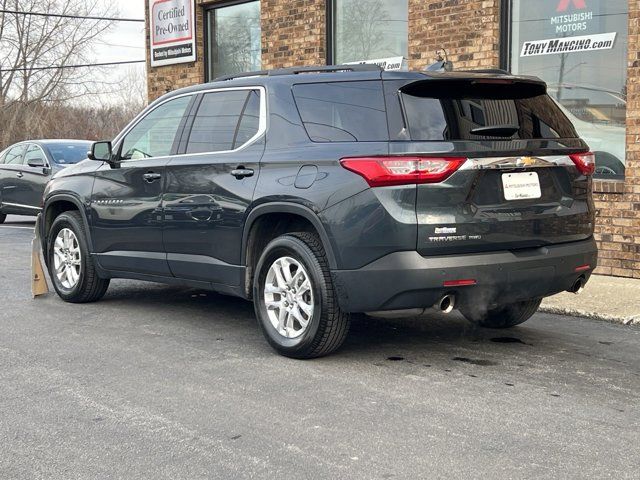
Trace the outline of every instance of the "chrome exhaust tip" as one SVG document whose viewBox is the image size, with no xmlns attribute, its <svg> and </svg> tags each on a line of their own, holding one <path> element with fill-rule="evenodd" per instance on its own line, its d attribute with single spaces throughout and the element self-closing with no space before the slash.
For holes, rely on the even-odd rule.
<svg viewBox="0 0 640 480">
<path fill-rule="evenodd" d="M 584 291 L 585 283 L 586 283 L 584 277 L 579 277 L 568 291 L 571 293 L 578 295 L 582 293 Z"/>
<path fill-rule="evenodd" d="M 456 297 L 452 294 L 447 294 L 440 299 L 433 307 L 445 314 L 451 313 L 454 310 L 456 302 Z"/>
</svg>

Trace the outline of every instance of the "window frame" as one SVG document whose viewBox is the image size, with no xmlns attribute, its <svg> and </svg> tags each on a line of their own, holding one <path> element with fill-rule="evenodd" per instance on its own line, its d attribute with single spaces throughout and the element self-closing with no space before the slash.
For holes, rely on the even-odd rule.
<svg viewBox="0 0 640 480">
<path fill-rule="evenodd" d="M 512 39 L 513 19 L 513 0 L 500 0 L 499 37 L 498 35 L 499 45 L 498 51 L 499 57 L 499 65 L 500 69 L 505 70 L 511 73 L 512 69 L 512 55 L 513 43 Z M 600 186 L 604 185 L 625 183 L 627 178 L 626 172 L 624 176 L 615 175 L 610 178 L 596 174 L 593 179 L 597 188 L 593 190 L 600 193 L 606 191 Z M 629 142 L 625 137 L 626 160 L 628 161 L 628 154 Z M 629 78 L 629 73 L 627 68 L 627 83 Z M 629 47 L 627 44 L 627 56 L 629 52 Z M 627 118 L 628 120 L 628 105 L 627 108 Z M 628 35 L 631 34 L 629 29 Z M 628 162 L 625 167 L 628 166 Z"/>
<path fill-rule="evenodd" d="M 511 39 L 512 19 L 512 0 L 500 0 L 500 20 L 499 45 L 499 64 L 500 68 L 507 71 L 511 72 L 511 49 L 512 43 Z"/>
<path fill-rule="evenodd" d="M 210 75 L 210 46 L 209 48 L 211 30 L 209 26 L 209 21 L 208 17 L 213 11 L 218 9 L 247 3 L 251 3 L 256 1 L 260 2 L 260 0 L 229 0 L 218 2 L 212 5 L 208 4 L 201 5 L 203 13 L 203 38 L 204 74 L 205 82 L 210 82 L 214 80 Z M 262 36 L 262 22 L 260 22 L 260 30 Z M 262 57 L 261 59 L 261 65 L 262 63 Z M 260 6 L 262 8 L 261 3 Z"/>
<path fill-rule="evenodd" d="M 336 0 L 327 0 L 325 13 L 326 23 L 326 38 L 325 43 L 326 61 L 326 65 L 336 65 L 336 41 L 335 41 L 337 30 Z M 409 43 L 411 33 L 409 24 L 407 24 L 407 55 L 405 58 L 410 59 L 411 49 Z M 503 2 L 508 2 L 511 0 L 500 0 Z"/>
<path fill-rule="evenodd" d="M 122 163 L 135 162 L 143 160 L 147 161 L 151 160 L 180 157 L 209 155 L 230 153 L 242 150 L 254 143 L 267 132 L 268 123 L 266 87 L 254 85 L 253 86 L 225 87 L 199 90 L 173 96 L 163 101 L 144 111 L 129 124 L 114 140 L 116 158 L 120 157 L 123 140 L 132 129 L 149 114 L 162 105 L 172 100 L 187 96 L 192 96 L 191 102 L 187 108 L 176 133 L 176 137 L 170 155 L 131 160 L 118 160 Z M 192 123 L 201 100 L 206 93 L 221 92 L 234 90 L 257 90 L 260 94 L 260 108 L 258 132 L 246 142 L 234 150 L 225 151 L 193 153 L 189 154 L 185 153 L 186 142 L 191 132 Z"/>
</svg>

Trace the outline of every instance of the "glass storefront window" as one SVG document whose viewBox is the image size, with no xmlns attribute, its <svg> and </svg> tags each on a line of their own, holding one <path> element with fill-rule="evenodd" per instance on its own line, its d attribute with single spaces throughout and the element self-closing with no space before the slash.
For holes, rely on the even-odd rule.
<svg viewBox="0 0 640 480">
<path fill-rule="evenodd" d="M 220 76 L 257 70 L 261 70 L 261 38 L 260 15 L 260 0 L 234 5 L 214 8 L 207 11 L 208 78 L 213 79 Z"/>
<path fill-rule="evenodd" d="M 628 21 L 628 0 L 541 0 L 534 2 L 530 0 L 512 0 L 511 69 L 513 73 L 538 76 L 548 83 L 550 95 L 560 104 L 564 112 L 574 124 L 579 134 L 596 154 L 596 175 L 603 178 L 623 178 L 625 169 L 625 145 L 626 87 Z"/>
<path fill-rule="evenodd" d="M 334 0 L 333 6 L 334 24 L 333 44 L 335 64 L 391 57 L 408 56 L 408 0 Z"/>
</svg>

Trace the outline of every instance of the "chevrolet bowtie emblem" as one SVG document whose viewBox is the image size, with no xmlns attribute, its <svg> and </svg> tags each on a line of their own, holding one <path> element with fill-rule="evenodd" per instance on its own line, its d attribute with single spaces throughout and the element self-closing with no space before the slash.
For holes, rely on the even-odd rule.
<svg viewBox="0 0 640 480">
<path fill-rule="evenodd" d="M 536 159 L 532 157 L 527 157 L 520 157 L 517 162 L 519 165 L 530 166 L 535 164 L 536 163 Z"/>
</svg>

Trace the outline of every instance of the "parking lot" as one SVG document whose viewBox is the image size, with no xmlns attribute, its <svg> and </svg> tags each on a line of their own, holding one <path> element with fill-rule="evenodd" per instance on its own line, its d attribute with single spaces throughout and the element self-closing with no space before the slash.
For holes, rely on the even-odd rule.
<svg viewBox="0 0 640 480">
<path fill-rule="evenodd" d="M 211 293 L 132 281 L 114 281 L 102 302 L 86 305 L 65 304 L 53 293 L 34 300 L 30 297 L 30 245 L 33 223 L 29 218 L 9 217 L 0 232 L 0 478 L 475 478 L 636 478 L 640 469 L 640 329 L 584 319 L 539 314 L 523 326 L 507 331 L 477 330 L 457 315 L 390 320 L 355 317 L 347 343 L 337 354 L 317 360 L 297 362 L 272 353 L 256 324 L 251 303 Z"/>
</svg>

